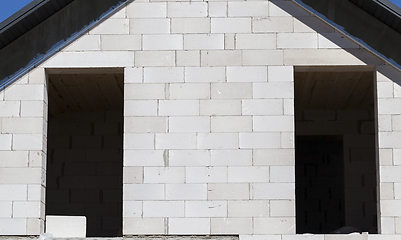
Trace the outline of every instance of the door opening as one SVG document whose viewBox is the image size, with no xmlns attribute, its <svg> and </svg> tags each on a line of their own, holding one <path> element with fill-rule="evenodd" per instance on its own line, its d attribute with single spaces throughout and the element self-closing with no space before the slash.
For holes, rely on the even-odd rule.
<svg viewBox="0 0 401 240">
<path fill-rule="evenodd" d="M 46 215 L 87 216 L 87 237 L 115 237 L 121 235 L 122 229 L 122 174 L 123 166 L 122 161 L 123 135 L 123 73 L 117 73 L 109 74 L 93 73 L 68 74 L 49 74 L 49 95 L 48 142 L 47 177 L 46 202 Z"/>
<path fill-rule="evenodd" d="M 307 233 L 320 234 L 362 232 L 377 233 L 377 218 L 375 134 L 376 134 L 374 110 L 375 103 L 374 92 L 374 79 L 372 71 L 340 70 L 332 69 L 309 69 L 305 71 L 298 69 L 295 74 L 295 110 L 296 126 L 295 130 L 296 140 L 296 230 L 298 234 Z"/>
</svg>

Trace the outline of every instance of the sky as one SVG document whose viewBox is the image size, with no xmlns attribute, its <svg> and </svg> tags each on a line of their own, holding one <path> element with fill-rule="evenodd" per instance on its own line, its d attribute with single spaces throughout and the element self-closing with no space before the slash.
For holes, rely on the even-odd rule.
<svg viewBox="0 0 401 240">
<path fill-rule="evenodd" d="M 0 0 L 0 22 L 4 21 L 6 19 L 16 12 L 20 9 L 27 5 L 29 3 L 33 1 L 34 0 Z M 401 8 L 401 0 L 389 0 L 392 2 Z"/>
</svg>

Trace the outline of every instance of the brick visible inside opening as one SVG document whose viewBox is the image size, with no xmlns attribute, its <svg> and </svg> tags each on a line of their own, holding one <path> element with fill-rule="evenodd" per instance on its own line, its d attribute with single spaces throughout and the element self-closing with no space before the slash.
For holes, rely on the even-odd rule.
<svg viewBox="0 0 401 240">
<path fill-rule="evenodd" d="M 123 74 L 59 74 L 57 75 L 49 75 L 49 105 L 48 138 L 47 180 L 46 199 L 46 215 L 87 216 L 87 237 L 113 237 L 121 235 L 122 219 L 122 189 L 123 97 Z"/>
<path fill-rule="evenodd" d="M 375 124 L 373 72 L 369 71 L 322 71 L 300 71 L 295 73 L 296 159 L 296 215 L 297 233 L 314 233 L 318 234 L 337 233 L 364 232 L 377 233 L 376 167 L 375 138 L 376 131 Z"/>
</svg>

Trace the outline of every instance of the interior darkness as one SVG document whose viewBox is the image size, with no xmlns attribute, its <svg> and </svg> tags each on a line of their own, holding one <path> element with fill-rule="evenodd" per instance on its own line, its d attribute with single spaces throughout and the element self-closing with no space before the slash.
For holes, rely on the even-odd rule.
<svg viewBox="0 0 401 240">
<path fill-rule="evenodd" d="M 306 233 L 310 232 L 317 233 L 327 233 L 345 226 L 344 185 L 343 141 L 341 136 L 296 136 L 296 193 L 297 199 L 296 204 L 297 229 L 297 233 Z"/>
<path fill-rule="evenodd" d="M 112 237 L 121 236 L 122 228 L 122 177 L 123 119 L 123 74 L 55 74 L 49 76 L 48 90 L 49 94 L 48 147 L 47 174 L 46 203 L 46 215 L 87 216 L 87 237 Z"/>
<path fill-rule="evenodd" d="M 376 164 L 376 155 L 375 150 L 376 138 L 375 105 L 373 73 L 371 70 L 358 70 L 347 68 L 333 68 L 329 69 L 317 68 L 302 69 L 296 67 L 295 76 L 295 114 L 296 122 L 295 127 L 296 141 L 295 145 L 296 159 L 296 230 L 297 234 L 308 233 L 320 234 L 362 232 L 377 233 Z"/>
</svg>

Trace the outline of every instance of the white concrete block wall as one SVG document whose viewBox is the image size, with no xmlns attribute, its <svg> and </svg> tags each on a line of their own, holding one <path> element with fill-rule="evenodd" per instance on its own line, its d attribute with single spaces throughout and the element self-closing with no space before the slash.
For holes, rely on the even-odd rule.
<svg viewBox="0 0 401 240">
<path fill-rule="evenodd" d="M 24 122 L 24 118 L 47 118 L 44 68 L 125 67 L 124 106 L 124 156 L 123 233 L 127 235 L 146 234 L 202 235 L 209 234 L 243 234 L 244 238 L 257 238 L 249 235 L 264 235 L 270 239 L 288 239 L 323 239 L 323 236 L 310 237 L 290 236 L 295 233 L 294 130 L 293 66 L 377 65 L 377 82 L 388 82 L 378 92 L 379 151 L 380 173 L 390 177 L 380 183 L 380 205 L 383 210 L 399 206 L 398 182 L 393 168 L 399 163 L 397 149 L 401 147 L 393 142 L 400 137 L 395 119 L 401 110 L 397 108 L 401 89 L 392 81 L 401 82 L 399 71 L 388 75 L 393 69 L 388 66 L 382 66 L 384 62 L 352 42 L 339 38 L 335 30 L 291 1 L 236 2 L 231 0 L 221 2 L 135 1 L 58 53 L 21 80 L 0 93 L 0 144 L 1 152 L 21 154 L 21 160 L 1 167 L 0 188 L 15 187 L 23 189 L 12 199 L 0 200 L 0 207 L 6 209 L 0 219 L 0 234 L 11 235 L 39 234 L 43 225 L 43 217 L 36 210 L 28 216 L 13 217 L 19 210 L 9 208 L 13 202 L 21 202 L 14 206 L 24 206 L 38 202 L 29 198 L 29 188 L 34 192 L 32 199 L 38 199 L 37 191 L 44 188 L 42 172 L 34 168 L 45 168 L 46 148 L 41 142 L 47 133 L 32 120 L 22 128 L 15 128 L 9 118 L 18 118 L 18 122 Z M 385 227 L 381 231 L 386 234 L 401 233 L 400 216 L 383 211 L 380 217 Z M 26 175 L 25 180 L 16 180 L 11 174 Z"/>
<path fill-rule="evenodd" d="M 46 80 L 44 68 L 37 68 L 30 72 L 10 86 L 3 90 L 0 96 L 0 122 L 0 190 L 1 194 L 0 201 L 1 211 L 0 220 L 1 224 L 0 231 L 0 235 L 37 235 L 44 231 L 44 219 L 45 215 L 44 211 L 45 203 L 44 197 L 46 174 L 46 149 L 47 123 L 47 99 L 45 99 L 45 84 Z"/>
</svg>

